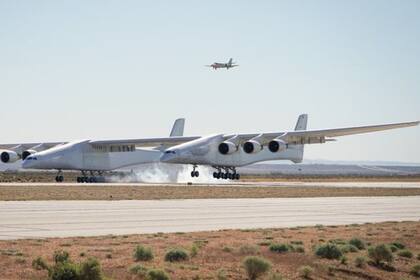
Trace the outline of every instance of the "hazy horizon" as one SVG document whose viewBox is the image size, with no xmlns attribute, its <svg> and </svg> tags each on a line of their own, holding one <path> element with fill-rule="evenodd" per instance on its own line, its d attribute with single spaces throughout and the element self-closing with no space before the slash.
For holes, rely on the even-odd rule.
<svg viewBox="0 0 420 280">
<path fill-rule="evenodd" d="M 182 1 L 123 1 L 74 1 L 68 2 L 46 1 L 4 1 L 0 3 L 0 103 L 0 143 L 67 141 L 79 139 L 117 139 L 167 136 L 175 118 L 186 117 L 185 135 L 204 135 L 212 133 L 238 133 L 292 130 L 299 114 L 309 113 L 309 129 L 341 127 L 420 120 L 420 32 L 419 1 L 358 1 L 261 1 L 218 1 L 204 2 Z M 420 126 L 355 136 L 340 137 L 337 142 L 305 146 L 305 158 L 331 160 L 420 162 Z M 227 61 L 231 56 L 240 66 L 233 69 L 215 71 L 203 65 Z"/>
</svg>

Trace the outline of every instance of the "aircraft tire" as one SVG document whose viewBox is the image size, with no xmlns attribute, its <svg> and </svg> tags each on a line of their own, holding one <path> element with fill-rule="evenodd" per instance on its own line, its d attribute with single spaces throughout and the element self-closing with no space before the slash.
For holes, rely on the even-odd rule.
<svg viewBox="0 0 420 280">
<path fill-rule="evenodd" d="M 193 170 L 191 173 L 191 177 L 195 177 L 195 172 Z"/>
<path fill-rule="evenodd" d="M 194 173 L 195 177 L 199 177 L 199 171 L 195 171 Z"/>
</svg>

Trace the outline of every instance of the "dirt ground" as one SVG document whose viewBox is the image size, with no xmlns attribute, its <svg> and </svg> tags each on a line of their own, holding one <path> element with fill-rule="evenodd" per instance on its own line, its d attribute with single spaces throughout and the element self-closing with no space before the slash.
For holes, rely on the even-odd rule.
<svg viewBox="0 0 420 280">
<path fill-rule="evenodd" d="M 149 268 L 157 268 L 165 270 L 172 279 L 223 279 L 216 276 L 224 274 L 229 279 L 247 279 L 241 262 L 247 255 L 256 255 L 264 257 L 272 263 L 271 273 L 276 273 L 286 279 L 302 279 L 299 274 L 299 268 L 304 265 L 310 265 L 314 271 L 310 279 L 417 279 L 408 273 L 414 265 L 420 263 L 417 256 L 420 252 L 420 222 L 388 222 L 384 223 L 340 226 L 324 226 L 250 230 L 227 230 L 206 232 L 134 235 L 75 238 L 59 238 L 34 240 L 0 241 L 0 279 L 46 279 L 47 272 L 33 269 L 31 265 L 33 259 L 41 255 L 50 265 L 53 261 L 52 257 L 54 250 L 68 250 L 73 261 L 79 262 L 91 256 L 95 257 L 100 261 L 106 276 L 112 279 L 140 279 L 128 271 L 130 266 L 140 264 Z M 362 268 L 356 268 L 354 261 L 357 256 L 367 256 L 366 250 L 346 254 L 348 264 L 342 264 L 337 260 L 322 259 L 314 255 L 314 247 L 332 240 L 343 242 L 357 236 L 368 244 L 374 245 L 382 243 L 401 242 L 415 255 L 411 258 L 398 257 L 398 251 L 394 253 L 395 261 L 391 264 L 396 268 L 396 272 L 389 272 L 368 264 Z M 171 248 L 182 248 L 190 253 L 194 243 L 198 250 L 197 254 L 184 261 L 173 263 L 164 261 L 165 252 Z M 294 252 L 278 253 L 271 252 L 267 246 L 271 243 L 303 244 L 305 253 Z M 136 263 L 133 258 L 133 249 L 140 244 L 152 248 L 154 260 Z M 263 279 L 272 279 L 268 273 Z"/>
<path fill-rule="evenodd" d="M 403 196 L 420 195 L 420 188 L 404 188 L 344 187 L 303 187 L 299 186 L 285 187 L 281 186 L 269 187 L 217 186 L 174 185 L 170 186 L 161 185 L 147 186 L 114 185 L 110 184 L 78 185 L 69 185 L 62 184 L 58 185 L 41 185 L 33 186 L 29 185 L 9 186 L 0 186 L 0 200 L 6 201 L 41 200 L 139 200 L 162 199 L 193 199 L 216 198 L 270 198 L 293 197 L 337 197 L 360 196 Z"/>
</svg>

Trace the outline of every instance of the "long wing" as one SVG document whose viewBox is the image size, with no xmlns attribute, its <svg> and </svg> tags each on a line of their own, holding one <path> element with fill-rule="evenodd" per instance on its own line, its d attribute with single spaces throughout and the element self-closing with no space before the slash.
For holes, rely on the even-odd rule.
<svg viewBox="0 0 420 280">
<path fill-rule="evenodd" d="M 291 144 L 308 144 L 323 143 L 326 141 L 334 141 L 331 138 L 335 137 L 358 134 L 380 131 L 400 128 L 414 126 L 418 125 L 420 123 L 418 120 L 413 122 L 408 122 L 377 125 L 353 127 L 331 129 L 309 130 L 294 131 L 290 131 L 267 133 L 243 134 L 237 135 L 243 141 L 246 141 L 255 137 L 259 138 L 262 143 L 267 142 L 275 138 L 280 137 L 288 143 Z M 225 136 L 225 140 L 226 139 L 236 136 L 236 135 L 230 134 Z"/>
<path fill-rule="evenodd" d="M 59 145 L 67 143 L 68 142 L 48 142 L 44 143 L 16 143 L 4 144 L 0 144 L 0 150 L 10 150 L 8 149 L 14 150 L 18 149 L 19 150 L 24 150 L 29 149 L 42 145 L 43 148 L 46 149 Z"/>
<path fill-rule="evenodd" d="M 195 136 L 186 137 L 182 136 L 174 136 L 176 137 L 153 138 L 132 139 L 112 140 L 106 140 L 90 141 L 89 143 L 93 145 L 134 145 L 138 147 L 148 147 L 167 146 L 171 146 L 180 144 L 194 140 L 195 140 L 201 137 Z"/>
</svg>

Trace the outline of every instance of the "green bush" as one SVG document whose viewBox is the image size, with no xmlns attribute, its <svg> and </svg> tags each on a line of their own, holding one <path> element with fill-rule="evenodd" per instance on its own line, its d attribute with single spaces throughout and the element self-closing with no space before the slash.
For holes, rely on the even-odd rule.
<svg viewBox="0 0 420 280">
<path fill-rule="evenodd" d="M 137 265 L 133 265 L 129 268 L 129 272 L 138 276 L 145 277 L 148 271 L 148 269 L 142 265 L 136 264 Z"/>
<path fill-rule="evenodd" d="M 63 261 L 65 262 L 57 262 L 49 271 L 49 279 L 54 280 L 79 280 L 80 278 L 79 268 L 77 265 L 67 261 Z"/>
<path fill-rule="evenodd" d="M 411 258 L 413 257 L 413 253 L 410 251 L 406 249 L 405 249 L 403 250 L 402 250 L 399 252 L 398 253 L 399 256 L 406 258 Z"/>
<path fill-rule="evenodd" d="M 53 257 L 54 261 L 56 264 L 61 263 L 68 262 L 69 260 L 69 254 L 68 252 L 63 250 L 58 250 L 60 251 L 55 251 Z"/>
<path fill-rule="evenodd" d="M 269 271 L 271 267 L 271 263 L 263 258 L 262 257 L 252 256 L 248 256 L 250 257 L 246 257 L 243 261 L 243 265 L 245 269 L 247 275 L 250 280 L 254 280 L 263 275 Z"/>
<path fill-rule="evenodd" d="M 313 272 L 313 268 L 309 266 L 301 266 L 299 269 L 299 275 L 304 278 L 306 279 L 310 279 Z"/>
<path fill-rule="evenodd" d="M 343 245 L 339 246 L 339 247 L 342 252 L 342 253 L 357 252 L 358 252 L 358 248 L 355 246 L 350 244 L 347 244 Z"/>
<path fill-rule="evenodd" d="M 223 269 L 219 269 L 218 271 L 217 269 L 216 275 L 216 279 L 219 280 L 226 280 L 228 279 L 226 275 L 226 271 Z"/>
<path fill-rule="evenodd" d="M 366 263 L 366 258 L 362 256 L 358 256 L 360 257 L 356 257 L 355 260 L 355 266 L 359 268 L 361 268 L 365 267 Z"/>
<path fill-rule="evenodd" d="M 340 258 L 340 263 L 344 265 L 347 265 L 348 261 L 347 257 L 344 255 Z"/>
<path fill-rule="evenodd" d="M 405 245 L 403 243 L 399 242 L 392 242 L 394 243 L 389 244 L 394 246 L 396 247 L 401 250 L 401 249 L 405 249 Z"/>
<path fill-rule="evenodd" d="M 289 245 L 285 244 L 280 244 L 274 243 L 276 244 L 272 244 L 269 246 L 269 250 L 273 252 L 280 253 L 288 252 L 289 251 L 291 247 Z"/>
<path fill-rule="evenodd" d="M 315 254 L 320 257 L 330 259 L 339 259 L 342 255 L 342 253 L 338 246 L 334 244 L 328 243 L 327 244 L 321 245 L 316 249 Z"/>
<path fill-rule="evenodd" d="M 80 280 L 99 280 L 103 279 L 102 269 L 100 264 L 96 258 L 88 258 L 88 259 L 80 264 Z"/>
<path fill-rule="evenodd" d="M 365 243 L 360 239 L 356 238 L 352 238 L 349 242 L 349 244 L 354 246 L 358 249 L 361 250 L 365 249 Z"/>
<path fill-rule="evenodd" d="M 152 269 L 148 271 L 146 279 L 149 280 L 168 280 L 170 279 L 168 275 L 162 270 L 156 269 Z"/>
<path fill-rule="evenodd" d="M 420 260 L 420 253 L 418 254 L 417 255 L 417 260 Z"/>
<path fill-rule="evenodd" d="M 174 262 L 186 260 L 188 260 L 188 255 L 186 251 L 182 249 L 172 249 L 168 251 L 165 256 L 165 261 Z"/>
<path fill-rule="evenodd" d="M 42 257 L 36 257 L 32 262 L 32 267 L 37 270 L 48 270 L 49 268 L 48 264 L 45 261 Z"/>
<path fill-rule="evenodd" d="M 420 277 L 420 264 L 416 264 L 418 265 L 414 265 L 410 271 L 410 272 L 413 276 Z"/>
<path fill-rule="evenodd" d="M 198 253 L 198 249 L 199 251 L 198 247 L 194 244 L 193 245 L 191 248 L 190 255 L 191 257 L 195 257 Z"/>
<path fill-rule="evenodd" d="M 302 253 L 306 252 L 305 251 L 304 247 L 302 246 L 297 246 L 293 249 L 295 249 L 295 252 Z"/>
<path fill-rule="evenodd" d="M 369 256 L 376 265 L 380 265 L 381 263 L 385 261 L 390 263 L 391 262 L 393 261 L 393 256 L 391 250 L 385 244 L 381 244 L 374 247 L 369 247 L 368 250 L 368 254 Z"/>
<path fill-rule="evenodd" d="M 399 250 L 398 249 L 397 247 L 393 245 L 389 245 L 389 250 L 390 248 L 391 252 L 395 252 Z"/>
<path fill-rule="evenodd" d="M 145 247 L 141 245 L 139 245 L 134 249 L 134 253 L 133 256 L 135 261 L 148 261 L 153 259 L 153 254 L 151 248 Z"/>
<path fill-rule="evenodd" d="M 259 248 L 257 246 L 253 245 L 242 245 L 239 249 L 239 253 L 245 255 L 257 254 L 259 252 Z"/>
</svg>

